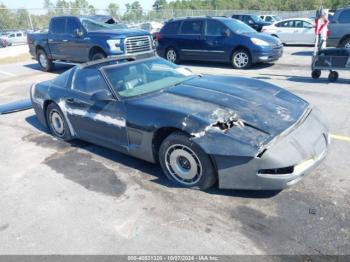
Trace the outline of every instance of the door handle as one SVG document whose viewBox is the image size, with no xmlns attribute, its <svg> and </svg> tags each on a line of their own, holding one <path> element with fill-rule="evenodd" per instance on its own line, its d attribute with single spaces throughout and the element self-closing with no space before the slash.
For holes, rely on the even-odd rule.
<svg viewBox="0 0 350 262">
<path fill-rule="evenodd" d="M 90 104 L 80 99 L 74 98 L 69 98 L 65 101 L 67 101 L 67 103 L 76 105 L 77 106 L 85 106 Z"/>
<path fill-rule="evenodd" d="M 55 40 L 51 39 L 48 39 L 48 42 L 53 42 Z"/>
<path fill-rule="evenodd" d="M 61 41 L 63 42 L 69 42 L 69 40 L 65 39 L 63 40 Z"/>
</svg>

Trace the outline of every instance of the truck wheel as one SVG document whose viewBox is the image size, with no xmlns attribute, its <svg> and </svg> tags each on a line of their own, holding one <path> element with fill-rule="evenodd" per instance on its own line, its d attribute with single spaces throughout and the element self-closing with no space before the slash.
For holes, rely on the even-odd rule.
<svg viewBox="0 0 350 262">
<path fill-rule="evenodd" d="M 37 60 L 40 66 L 43 71 L 48 72 L 52 71 L 54 67 L 54 65 L 50 59 L 48 57 L 45 51 L 41 49 L 39 49 L 37 53 Z"/>
<path fill-rule="evenodd" d="M 180 132 L 175 132 L 168 136 L 162 143 L 159 152 L 159 160 L 163 171 L 169 179 L 178 185 L 184 187 L 193 188 L 197 188 L 201 190 L 205 190 L 213 186 L 217 179 L 216 171 L 209 156 L 196 144 L 191 141 L 187 134 Z"/>
<path fill-rule="evenodd" d="M 105 54 L 101 52 L 97 52 L 93 54 L 91 58 L 92 61 L 106 58 Z"/>
<path fill-rule="evenodd" d="M 341 47 L 350 49 L 350 37 L 346 38 L 346 39 L 342 41 L 341 46 Z"/>
<path fill-rule="evenodd" d="M 232 54 L 231 61 L 232 66 L 236 69 L 247 69 L 251 66 L 252 62 L 252 60 L 249 51 L 248 51 L 245 49 L 240 49 L 238 50 L 237 50 Z"/>
</svg>

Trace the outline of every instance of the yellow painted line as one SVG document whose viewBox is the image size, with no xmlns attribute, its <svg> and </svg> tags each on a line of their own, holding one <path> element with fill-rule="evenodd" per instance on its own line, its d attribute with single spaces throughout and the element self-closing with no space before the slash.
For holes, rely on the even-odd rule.
<svg viewBox="0 0 350 262">
<path fill-rule="evenodd" d="M 340 140 L 350 142 L 350 138 L 349 136 L 345 136 L 332 134 L 330 135 L 332 139 Z"/>
</svg>

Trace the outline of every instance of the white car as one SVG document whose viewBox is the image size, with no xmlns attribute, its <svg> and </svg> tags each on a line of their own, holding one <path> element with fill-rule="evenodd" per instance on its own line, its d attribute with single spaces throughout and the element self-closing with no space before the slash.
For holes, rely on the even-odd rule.
<svg viewBox="0 0 350 262">
<path fill-rule="evenodd" d="M 27 36 L 25 32 L 21 31 L 15 31 L 17 32 L 13 32 L 9 33 L 6 37 L 7 42 L 8 40 L 9 45 L 16 44 L 23 44 L 27 43 Z"/>
<path fill-rule="evenodd" d="M 278 22 L 282 20 L 283 19 L 278 16 L 274 15 L 261 15 L 260 18 L 266 22 L 268 22 L 273 23 Z"/>
<path fill-rule="evenodd" d="M 262 30 L 263 33 L 266 33 L 279 38 L 283 44 L 298 44 L 313 45 L 315 42 L 314 21 L 310 19 L 300 18 L 295 18 L 291 19 L 288 19 L 280 21 L 268 26 L 264 26 Z"/>
</svg>

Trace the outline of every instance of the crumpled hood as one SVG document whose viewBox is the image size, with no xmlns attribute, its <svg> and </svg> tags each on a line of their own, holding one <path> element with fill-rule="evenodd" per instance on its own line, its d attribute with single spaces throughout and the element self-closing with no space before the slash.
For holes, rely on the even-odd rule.
<svg viewBox="0 0 350 262">
<path fill-rule="evenodd" d="M 285 90 L 273 85 L 259 80 L 237 77 L 209 76 L 204 76 L 187 81 L 184 83 L 171 88 L 150 98 L 150 102 L 161 104 L 163 108 L 166 107 L 170 110 L 176 110 L 187 111 L 186 115 L 193 115 L 209 124 L 214 124 L 216 119 L 223 119 L 231 117 L 236 113 L 236 118 L 244 124 L 255 128 L 263 132 L 269 136 L 274 137 L 281 133 L 292 125 L 302 116 L 309 104 L 304 100 Z M 227 111 L 227 117 L 224 116 Z"/>
</svg>

